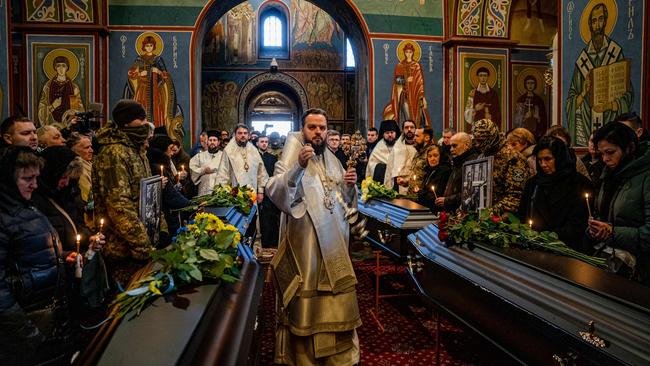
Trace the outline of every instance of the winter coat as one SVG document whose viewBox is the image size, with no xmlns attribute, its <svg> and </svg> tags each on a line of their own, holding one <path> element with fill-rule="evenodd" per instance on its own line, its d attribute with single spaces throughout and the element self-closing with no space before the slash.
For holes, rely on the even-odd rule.
<svg viewBox="0 0 650 366">
<path fill-rule="evenodd" d="M 62 300 L 65 281 L 64 259 L 62 255 L 62 247 L 55 229 L 50 225 L 45 215 L 19 196 L 10 194 L 11 190 L 0 185 L 0 252 L 0 364 L 13 364 L 23 362 L 50 335 L 30 318 L 31 314 L 39 313 L 40 325 L 50 327 L 54 324 L 54 307 L 55 299 Z"/>
<path fill-rule="evenodd" d="M 452 171 L 448 164 L 441 163 L 433 168 L 427 166 L 423 172 L 424 176 L 421 187 L 419 188 L 418 195 L 418 202 L 421 204 L 430 208 L 432 212 L 436 212 L 440 209 L 435 204 L 435 200 L 436 196 L 441 197 L 444 193 L 448 180 Z M 435 185 L 435 195 L 432 189 Z"/>
<path fill-rule="evenodd" d="M 517 212 L 524 187 L 529 175 L 528 165 L 526 160 L 522 154 L 512 148 L 504 142 L 494 157 L 492 175 L 493 184 L 492 199 L 492 209 L 495 213 L 500 215 L 506 212 Z"/>
<path fill-rule="evenodd" d="M 642 143 L 639 157 L 633 160 L 616 172 L 605 171 L 603 175 L 603 183 L 596 204 L 600 212 L 605 212 L 603 205 L 607 204 L 604 200 L 606 186 L 612 183 L 613 194 L 608 206 L 608 216 L 600 219 L 609 222 L 613 225 L 613 233 L 605 243 L 609 246 L 626 250 L 636 256 L 635 278 L 646 285 L 650 285 L 650 149 L 647 143 Z"/>
</svg>

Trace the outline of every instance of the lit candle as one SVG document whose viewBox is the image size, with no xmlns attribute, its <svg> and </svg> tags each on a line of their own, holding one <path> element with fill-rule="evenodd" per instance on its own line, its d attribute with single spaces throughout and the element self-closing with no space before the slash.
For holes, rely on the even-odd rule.
<svg viewBox="0 0 650 366">
<path fill-rule="evenodd" d="M 162 178 L 164 171 L 164 167 L 162 164 L 160 167 L 160 174 Z"/>
<path fill-rule="evenodd" d="M 181 165 L 181 171 L 184 172 L 184 165 Z"/>
<path fill-rule="evenodd" d="M 104 220 L 102 217 L 100 220 L 99 233 L 101 233 L 103 229 L 104 221 Z"/>
<path fill-rule="evenodd" d="M 591 211 L 589 201 L 589 193 L 585 193 L 585 198 L 588 210 L 589 216 L 589 218 L 591 218 L 593 217 Z"/>
<path fill-rule="evenodd" d="M 181 177 L 181 173 L 179 172 L 178 171 L 176 183 L 180 183 Z"/>
<path fill-rule="evenodd" d="M 435 186 L 434 184 L 431 188 L 432 191 L 434 195 L 435 199 L 436 199 L 438 198 L 435 190 Z"/>
<path fill-rule="evenodd" d="M 77 234 L 76 239 L 76 248 L 77 254 L 75 258 L 75 277 L 78 278 L 82 278 L 82 265 L 81 261 L 80 244 L 81 235 Z"/>
<path fill-rule="evenodd" d="M 76 250 L 79 255 L 80 252 L 80 243 L 81 235 L 77 234 L 76 239 Z"/>
<path fill-rule="evenodd" d="M 529 222 L 529 228 L 532 229 L 532 222 L 533 224 L 532 219 L 529 219 L 528 224 Z"/>
</svg>

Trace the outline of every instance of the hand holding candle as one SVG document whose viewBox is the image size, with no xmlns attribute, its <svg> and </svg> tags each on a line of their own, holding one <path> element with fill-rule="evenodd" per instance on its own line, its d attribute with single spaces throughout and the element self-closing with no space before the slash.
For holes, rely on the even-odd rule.
<svg viewBox="0 0 650 366">
<path fill-rule="evenodd" d="M 590 219 L 593 218 L 590 207 L 589 198 L 589 193 L 585 193 L 585 198 L 587 206 L 589 217 Z"/>
<path fill-rule="evenodd" d="M 101 234 L 103 230 L 104 223 L 104 219 L 102 218 L 100 219 L 99 232 L 97 233 Z"/>
</svg>

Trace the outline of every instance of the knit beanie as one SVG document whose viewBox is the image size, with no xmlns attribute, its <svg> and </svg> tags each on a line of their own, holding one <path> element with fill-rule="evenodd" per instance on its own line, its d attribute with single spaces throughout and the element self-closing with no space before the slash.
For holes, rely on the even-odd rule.
<svg viewBox="0 0 650 366">
<path fill-rule="evenodd" d="M 133 100 L 123 99 L 117 103 L 113 109 L 112 113 L 113 121 L 117 126 L 122 127 L 136 119 L 144 120 L 146 117 L 146 112 L 143 106 L 139 103 Z"/>
</svg>

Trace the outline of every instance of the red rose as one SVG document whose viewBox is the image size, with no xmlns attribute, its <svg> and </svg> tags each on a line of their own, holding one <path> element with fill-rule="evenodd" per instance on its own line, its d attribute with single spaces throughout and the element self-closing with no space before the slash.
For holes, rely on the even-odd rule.
<svg viewBox="0 0 650 366">
<path fill-rule="evenodd" d="M 235 188 L 232 188 L 231 193 L 232 196 L 237 196 L 237 195 L 239 191 L 237 187 L 233 187 Z"/>
<path fill-rule="evenodd" d="M 441 211 L 439 215 L 440 224 L 441 223 L 446 223 L 448 219 L 448 213 L 447 215 L 446 211 Z"/>
<path fill-rule="evenodd" d="M 499 216 L 493 215 L 491 218 L 494 224 L 495 223 L 500 223 L 502 220 Z"/>
<path fill-rule="evenodd" d="M 449 233 L 445 230 L 439 230 L 438 235 L 439 240 L 442 242 L 446 241 L 448 239 L 449 235 Z"/>
</svg>

